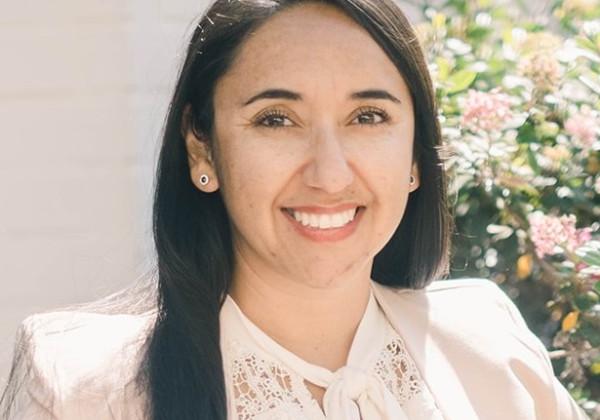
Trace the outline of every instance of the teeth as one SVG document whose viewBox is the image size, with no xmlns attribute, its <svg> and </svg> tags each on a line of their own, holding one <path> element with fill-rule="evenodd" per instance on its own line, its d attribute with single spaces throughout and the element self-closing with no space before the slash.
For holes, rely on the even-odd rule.
<svg viewBox="0 0 600 420">
<path fill-rule="evenodd" d="M 301 214 L 301 222 L 304 226 L 308 226 L 309 224 L 309 215 L 305 213 L 303 214 Z"/>
<path fill-rule="evenodd" d="M 319 229 L 339 228 L 347 224 L 353 220 L 356 213 L 356 209 L 350 209 L 343 212 L 332 214 L 321 214 L 307 213 L 295 211 L 292 211 L 293 217 L 304 226 L 308 226 Z"/>
<path fill-rule="evenodd" d="M 313 226 L 319 226 L 319 219 L 318 215 L 314 214 L 311 214 L 310 217 L 310 225 Z"/>
</svg>

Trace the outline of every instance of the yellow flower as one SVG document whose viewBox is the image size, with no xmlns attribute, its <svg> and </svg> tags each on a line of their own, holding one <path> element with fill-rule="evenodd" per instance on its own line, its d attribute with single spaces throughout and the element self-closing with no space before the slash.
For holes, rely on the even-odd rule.
<svg viewBox="0 0 600 420">
<path fill-rule="evenodd" d="M 563 332 L 567 332 L 572 330 L 575 328 L 578 321 L 579 313 L 579 311 L 573 311 L 566 315 L 562 322 L 562 330 Z"/>
<path fill-rule="evenodd" d="M 526 254 L 519 257 L 517 261 L 517 277 L 521 280 L 525 279 L 531 274 L 533 266 L 533 256 L 530 254 Z"/>
<path fill-rule="evenodd" d="M 586 166 L 586 170 L 589 174 L 594 175 L 600 172 L 600 160 L 596 157 L 594 155 L 590 155 Z"/>
<path fill-rule="evenodd" d="M 437 13 L 433 16 L 432 21 L 432 25 L 435 31 L 436 30 L 445 30 L 446 20 L 446 16 L 441 13 Z"/>
<path fill-rule="evenodd" d="M 571 153 L 569 149 L 562 145 L 558 145 L 553 147 L 544 147 L 543 150 L 544 155 L 556 161 L 570 160 L 571 156 Z"/>
<path fill-rule="evenodd" d="M 555 146 L 544 146 L 541 150 L 541 156 L 540 162 L 542 166 L 549 170 L 558 171 L 562 166 L 563 162 L 567 161 L 571 159 L 572 155 L 568 148 L 562 145 L 557 145 Z"/>
</svg>

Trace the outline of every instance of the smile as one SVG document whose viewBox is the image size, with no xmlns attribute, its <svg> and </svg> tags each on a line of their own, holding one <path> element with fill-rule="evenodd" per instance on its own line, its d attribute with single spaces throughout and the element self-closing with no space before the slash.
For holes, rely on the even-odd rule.
<svg viewBox="0 0 600 420">
<path fill-rule="evenodd" d="M 350 236 L 356 229 L 358 223 L 365 208 L 361 206 L 344 206 L 337 209 L 307 208 L 284 208 L 283 212 L 294 228 L 299 233 L 303 236 L 313 241 L 320 242 L 328 242 L 341 240 Z"/>
<path fill-rule="evenodd" d="M 349 209 L 345 211 L 329 214 L 322 214 L 303 212 L 292 210 L 289 211 L 296 221 L 300 223 L 304 226 L 316 229 L 329 229 L 342 227 L 353 221 L 359 207 L 353 209 Z"/>
</svg>

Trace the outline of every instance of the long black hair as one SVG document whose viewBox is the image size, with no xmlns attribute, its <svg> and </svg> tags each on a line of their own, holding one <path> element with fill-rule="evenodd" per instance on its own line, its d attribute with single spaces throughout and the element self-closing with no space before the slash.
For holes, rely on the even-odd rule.
<svg viewBox="0 0 600 420">
<path fill-rule="evenodd" d="M 147 415 L 151 420 L 226 419 L 226 399 L 220 347 L 219 312 L 231 281 L 233 258 L 230 224 L 220 192 L 207 194 L 200 191 L 192 183 L 182 128 L 188 104 L 191 110 L 188 122 L 199 137 L 207 139 L 209 148 L 213 129 L 213 96 L 216 82 L 225 74 L 246 36 L 274 14 L 286 8 L 301 4 L 303 0 L 216 0 L 200 21 L 191 39 L 170 107 L 157 169 L 153 224 L 158 261 L 159 291 L 159 315 L 149 342 L 140 374 L 140 384 L 148 393 Z M 381 284 L 404 288 L 422 288 L 434 279 L 447 273 L 450 221 L 447 209 L 445 176 L 439 153 L 441 142 L 433 91 L 425 60 L 416 37 L 408 21 L 392 0 L 324 0 L 320 1 L 338 8 L 367 30 L 396 66 L 408 85 L 414 105 L 415 125 L 414 158 L 418 164 L 421 181 L 419 189 L 410 194 L 404 217 L 392 238 L 374 260 L 372 278 Z"/>
<path fill-rule="evenodd" d="M 440 156 L 441 138 L 432 86 L 425 60 L 416 37 L 408 21 L 393 0 L 216 0 L 201 19 L 191 39 L 168 112 L 157 168 L 153 213 L 153 231 L 158 264 L 149 284 L 144 282 L 93 306 L 85 306 L 86 310 L 107 313 L 118 311 L 140 314 L 150 309 L 156 315 L 142 347 L 136 385 L 145 398 L 145 415 L 148 420 L 168 420 L 227 419 L 225 386 L 220 345 L 219 312 L 230 285 L 234 263 L 230 223 L 220 192 L 202 193 L 192 183 L 182 127 L 188 126 L 211 146 L 213 129 L 213 96 L 216 83 L 227 71 L 246 37 L 275 13 L 308 1 L 318 2 L 336 7 L 365 29 L 386 53 L 407 82 L 414 106 L 415 132 L 413 157 L 419 167 L 420 187 L 410 194 L 403 218 L 391 239 L 375 257 L 371 275 L 374 281 L 396 288 L 423 288 L 433 280 L 447 274 L 451 222 L 447 207 L 445 174 Z M 8 418 L 17 393 L 27 376 L 27 337 L 22 337 L 17 343 L 9 384 L 0 398 L 1 416 Z"/>
</svg>

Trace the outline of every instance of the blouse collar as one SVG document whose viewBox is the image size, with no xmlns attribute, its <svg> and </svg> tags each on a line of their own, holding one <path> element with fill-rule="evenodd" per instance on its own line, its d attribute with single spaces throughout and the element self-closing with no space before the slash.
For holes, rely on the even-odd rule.
<svg viewBox="0 0 600 420">
<path fill-rule="evenodd" d="M 231 297 L 227 296 L 223 310 L 233 316 L 244 328 L 253 341 L 259 348 L 307 381 L 326 389 L 323 401 L 323 406 L 326 417 L 333 420 L 365 420 L 406 419 L 402 409 L 395 398 L 380 379 L 367 370 L 373 359 L 377 357 L 385 345 L 387 329 L 391 327 L 371 291 L 367 306 L 355 334 L 345 366 L 334 372 L 326 368 L 307 362 L 278 343 L 248 319 Z"/>
</svg>

